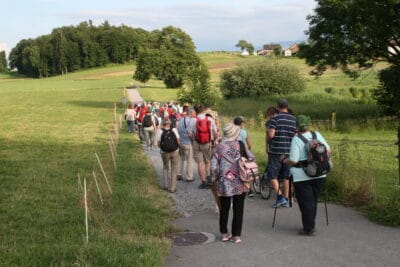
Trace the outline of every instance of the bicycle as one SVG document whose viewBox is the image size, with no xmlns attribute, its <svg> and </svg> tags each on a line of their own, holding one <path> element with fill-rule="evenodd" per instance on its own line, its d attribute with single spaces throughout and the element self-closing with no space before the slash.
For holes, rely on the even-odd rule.
<svg viewBox="0 0 400 267">
<path fill-rule="evenodd" d="M 258 179 L 253 180 L 253 186 L 254 190 L 257 194 L 261 194 L 262 198 L 267 200 L 271 197 L 271 193 L 273 189 L 270 184 L 269 178 L 268 180 L 267 177 L 267 172 L 265 171 L 262 176 Z"/>
</svg>

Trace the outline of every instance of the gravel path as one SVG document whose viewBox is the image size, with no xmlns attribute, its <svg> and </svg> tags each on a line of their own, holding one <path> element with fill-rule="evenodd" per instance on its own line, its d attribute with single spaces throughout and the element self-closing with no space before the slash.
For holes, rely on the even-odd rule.
<svg viewBox="0 0 400 267">
<path fill-rule="evenodd" d="M 200 266 L 326 266 L 386 266 L 399 266 L 400 252 L 400 228 L 387 227 L 370 222 L 356 210 L 338 205 L 328 204 L 329 218 L 329 226 L 326 225 L 324 205 L 321 203 L 318 207 L 316 236 L 310 237 L 297 236 L 297 232 L 301 225 L 301 215 L 296 202 L 292 208 L 282 208 L 278 209 L 275 229 L 271 227 L 274 209 L 270 208 L 273 200 L 264 201 L 258 194 L 254 198 L 247 198 L 245 202 L 245 210 L 242 237 L 243 241 L 240 245 L 216 241 L 208 244 L 181 247 L 173 246 L 170 254 L 166 260 L 166 266 Z M 184 215 L 171 223 L 178 228 L 196 232 L 207 232 L 215 235 L 219 240 L 218 217 L 214 210 L 214 201 L 210 190 L 198 189 L 199 179 L 195 168 L 195 182 L 178 181 L 176 193 L 169 195 L 174 199 L 177 212 Z M 159 149 L 146 152 L 157 172 L 161 186 L 162 164 Z M 127 91 L 131 101 L 141 101 L 134 98 L 138 95 L 136 89 L 131 89 Z"/>
</svg>

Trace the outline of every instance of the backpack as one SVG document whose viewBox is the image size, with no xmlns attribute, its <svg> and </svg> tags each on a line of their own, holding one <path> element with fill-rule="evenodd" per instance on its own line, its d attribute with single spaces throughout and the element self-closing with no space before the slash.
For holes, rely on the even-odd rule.
<svg viewBox="0 0 400 267">
<path fill-rule="evenodd" d="M 196 138 L 195 136 L 196 141 L 200 144 L 203 144 L 210 143 L 211 139 L 211 121 L 206 117 L 203 119 L 197 117 L 196 122 Z"/>
<path fill-rule="evenodd" d="M 143 118 L 143 119 L 142 123 L 143 127 L 148 127 L 152 126 L 152 115 L 145 115 Z"/>
<path fill-rule="evenodd" d="M 246 151 L 246 147 L 242 141 L 239 141 L 241 157 L 239 159 L 239 170 L 240 178 L 243 182 L 247 183 L 251 182 L 256 179 L 259 179 L 259 175 L 258 166 L 255 160 L 254 156 L 249 156 Z"/>
<path fill-rule="evenodd" d="M 306 151 L 308 156 L 306 161 L 300 162 L 301 165 L 306 174 L 310 177 L 318 177 L 329 173 L 331 166 L 326 146 L 318 140 L 315 132 L 311 132 L 312 136 L 312 140 L 307 140 L 303 135 L 299 135 L 299 138 L 304 142 Z"/>
<path fill-rule="evenodd" d="M 178 149 L 179 146 L 178 141 L 176 135 L 172 130 L 173 129 L 162 129 L 161 140 L 160 145 L 160 149 L 164 152 L 172 152 Z"/>
</svg>

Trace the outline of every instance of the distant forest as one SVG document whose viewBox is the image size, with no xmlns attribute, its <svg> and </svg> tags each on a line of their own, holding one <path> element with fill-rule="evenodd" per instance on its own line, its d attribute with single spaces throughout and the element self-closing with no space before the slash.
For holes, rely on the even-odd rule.
<svg viewBox="0 0 400 267">
<path fill-rule="evenodd" d="M 18 73 L 37 78 L 46 77 L 63 74 L 81 69 L 85 69 L 105 65 L 109 63 L 118 63 L 120 64 L 133 61 L 137 58 L 141 48 L 151 47 L 155 45 L 159 37 L 160 31 L 156 30 L 149 32 L 140 28 L 133 28 L 123 25 L 117 27 L 111 25 L 106 21 L 99 26 L 94 26 L 91 21 L 83 22 L 76 26 L 63 27 L 54 29 L 51 34 L 41 36 L 35 39 L 23 39 L 12 49 L 9 58 L 10 66 L 12 69 L 16 68 Z"/>
</svg>

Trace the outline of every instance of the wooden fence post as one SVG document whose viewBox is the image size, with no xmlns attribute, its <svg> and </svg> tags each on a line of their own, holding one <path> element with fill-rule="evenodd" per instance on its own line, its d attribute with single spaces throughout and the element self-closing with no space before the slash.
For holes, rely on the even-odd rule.
<svg viewBox="0 0 400 267">
<path fill-rule="evenodd" d="M 332 112 L 331 123 L 332 129 L 333 131 L 336 127 L 336 112 Z"/>
</svg>

